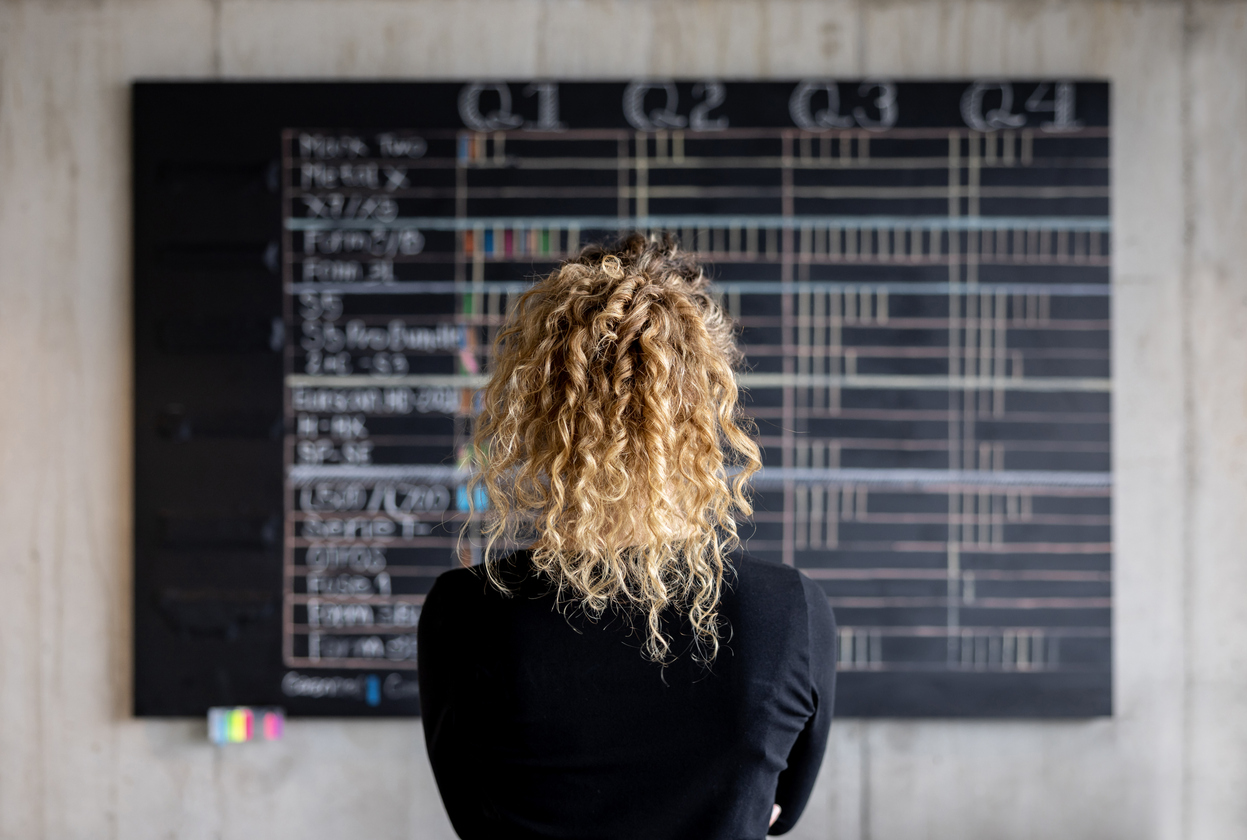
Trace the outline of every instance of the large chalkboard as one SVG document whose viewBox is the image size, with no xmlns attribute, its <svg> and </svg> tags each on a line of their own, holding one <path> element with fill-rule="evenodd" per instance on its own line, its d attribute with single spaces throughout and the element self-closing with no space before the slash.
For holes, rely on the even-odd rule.
<svg viewBox="0 0 1247 840">
<path fill-rule="evenodd" d="M 724 302 L 741 323 L 747 408 L 758 421 L 766 466 L 755 482 L 758 515 L 743 529 L 750 552 L 800 567 L 824 587 L 840 621 L 838 713 L 857 716 L 1085 716 L 1111 713 L 1109 86 L 1099 82 L 972 80 L 932 83 L 815 79 L 778 82 L 137 83 L 134 88 L 135 349 L 135 713 L 189 716 L 217 704 L 274 704 L 303 715 L 417 714 L 414 630 L 424 593 L 441 570 L 480 559 L 457 539 L 466 506 L 461 465 L 490 343 L 511 296 L 581 245 L 628 229 L 669 230 L 706 257 Z"/>
</svg>

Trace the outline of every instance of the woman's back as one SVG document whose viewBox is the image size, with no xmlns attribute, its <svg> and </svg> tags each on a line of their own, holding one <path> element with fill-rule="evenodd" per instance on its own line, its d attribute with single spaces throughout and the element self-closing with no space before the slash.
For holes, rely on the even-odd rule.
<svg viewBox="0 0 1247 840">
<path fill-rule="evenodd" d="M 473 417 L 469 502 L 485 502 L 464 519 L 464 552 L 479 550 L 480 567 L 444 573 L 427 597 L 419 629 L 420 685 L 428 748 L 441 793 L 456 829 L 465 840 L 512 838 L 743 840 L 763 837 L 775 804 L 782 808 L 776 834 L 790 828 L 804 807 L 825 746 L 834 686 L 834 623 L 824 595 L 795 570 L 736 555 L 738 522 L 752 514 L 747 482 L 763 465 L 752 422 L 740 406 L 735 369 L 742 359 L 730 315 L 721 307 L 696 257 L 680 250 L 674 238 L 633 234 L 611 245 L 590 245 L 510 302 L 493 346 L 490 376 Z M 496 547 L 526 545 L 526 551 L 504 557 Z"/>
<path fill-rule="evenodd" d="M 719 606 L 724 643 L 709 667 L 694 660 L 686 617 L 671 611 L 665 617 L 674 657 L 665 667 L 642 655 L 644 628 L 612 611 L 591 622 L 575 609 L 559 610 L 547 578 L 532 569 L 527 551 L 499 561 L 498 572 L 512 592 L 506 595 L 474 569 L 443 573 L 426 600 L 419 630 L 419 662 L 426 740 L 438 783 L 456 831 L 464 838 L 695 838 L 701 840 L 760 838 L 765 836 L 773 802 L 783 809 L 774 834 L 789 829 L 803 809 L 823 755 L 831 713 L 835 671 L 835 623 L 822 590 L 793 569 L 734 553 Z"/>
</svg>

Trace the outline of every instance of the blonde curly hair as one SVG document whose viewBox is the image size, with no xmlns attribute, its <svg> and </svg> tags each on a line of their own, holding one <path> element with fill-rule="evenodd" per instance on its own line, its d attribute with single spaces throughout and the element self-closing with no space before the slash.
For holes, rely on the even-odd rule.
<svg viewBox="0 0 1247 840">
<path fill-rule="evenodd" d="M 673 238 L 632 234 L 609 246 L 591 246 L 522 293 L 496 338 L 492 376 L 484 392 L 473 448 L 479 462 L 467 496 L 474 501 L 482 487 L 490 509 L 482 523 L 484 568 L 496 587 L 508 591 L 498 567 L 497 543 L 510 547 L 531 543 L 533 565 L 554 584 L 560 606 L 577 606 L 593 620 L 611 609 L 644 620 L 644 655 L 656 662 L 668 662 L 673 648 L 661 620 L 668 607 L 688 617 L 693 633 L 693 656 L 705 663 L 714 660 L 720 645 L 719 607 L 728 553 L 739 544 L 735 517 L 752 514 L 745 484 L 762 465 L 750 422 L 740 414 L 734 370 L 741 360 L 730 319 L 709 293 L 708 281 L 694 255 L 681 252 Z"/>
</svg>

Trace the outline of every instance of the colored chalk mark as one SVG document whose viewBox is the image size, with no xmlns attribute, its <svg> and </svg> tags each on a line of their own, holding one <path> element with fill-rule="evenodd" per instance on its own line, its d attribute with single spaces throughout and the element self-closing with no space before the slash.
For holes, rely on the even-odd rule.
<svg viewBox="0 0 1247 840">
<path fill-rule="evenodd" d="M 244 743 L 261 739 L 271 741 L 280 740 L 284 730 L 284 711 L 276 708 L 228 707 L 211 707 L 208 713 L 208 734 L 210 742 L 217 744 Z M 258 731 L 256 725 L 257 717 L 261 723 Z"/>
</svg>

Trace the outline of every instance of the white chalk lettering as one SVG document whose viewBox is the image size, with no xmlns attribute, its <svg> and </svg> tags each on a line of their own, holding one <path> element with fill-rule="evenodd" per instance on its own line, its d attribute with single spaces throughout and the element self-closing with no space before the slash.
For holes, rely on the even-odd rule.
<svg viewBox="0 0 1247 840">
<path fill-rule="evenodd" d="M 390 673 L 384 681 L 382 688 L 385 697 L 389 699 L 411 699 L 419 696 L 418 680 L 412 679 L 405 680 L 398 673 Z"/>
<path fill-rule="evenodd" d="M 398 205 L 393 199 L 359 194 L 331 193 L 325 196 L 309 195 L 303 196 L 303 201 L 308 213 L 308 218 L 319 218 L 335 220 L 352 219 L 373 219 L 385 223 L 393 221 L 398 216 Z"/>
<path fill-rule="evenodd" d="M 357 164 L 329 164 L 317 162 L 307 162 L 300 165 L 300 183 L 303 190 L 317 189 L 328 190 L 343 188 L 379 189 L 381 172 L 379 165 L 373 162 Z"/>
<path fill-rule="evenodd" d="M 371 231 L 353 230 L 304 231 L 302 235 L 304 255 L 320 254 L 327 255 L 361 253 L 376 257 L 394 257 L 401 254 L 407 256 L 418 254 L 424 249 L 424 238 L 422 233 L 415 229 L 388 230 L 376 229 Z"/>
<path fill-rule="evenodd" d="M 298 139 L 300 157 L 321 159 L 342 158 L 351 159 L 370 155 L 369 148 L 360 137 L 349 135 L 337 136 L 301 133 Z"/>
<path fill-rule="evenodd" d="M 321 518 L 317 516 L 311 516 L 303 522 L 302 536 L 314 539 L 351 539 L 384 540 L 392 538 L 397 534 L 397 525 L 393 520 L 383 517 Z"/>
<path fill-rule="evenodd" d="M 457 350 L 462 344 L 461 327 L 448 323 L 442 323 L 434 327 L 408 327 L 404 321 L 396 319 L 389 322 L 385 328 L 368 326 L 361 320 L 351 320 L 346 323 L 345 344 L 346 349 L 400 352 L 407 350 L 430 352 Z"/>
<path fill-rule="evenodd" d="M 478 131 L 495 131 L 519 128 L 523 123 L 523 118 L 511 112 L 512 102 L 509 88 L 506 84 L 498 83 L 472 82 L 466 85 L 461 89 L 458 100 L 459 113 L 466 127 Z M 497 99 L 499 107 L 487 114 L 483 113 L 481 104 L 482 94 L 489 92 Z"/>
<path fill-rule="evenodd" d="M 311 257 L 304 260 L 302 267 L 302 278 L 304 282 L 324 282 L 353 283 L 362 281 L 364 274 L 363 265 L 359 261 L 347 260 L 328 260 Z"/>
<path fill-rule="evenodd" d="M 328 627 L 333 628 L 371 626 L 374 624 L 374 615 L 372 606 L 367 604 L 335 603 L 327 603 L 310 598 L 306 606 L 307 614 L 307 624 L 312 627 Z"/>
<path fill-rule="evenodd" d="M 424 413 L 435 411 L 443 411 L 445 406 L 451 406 L 445 413 L 453 413 L 459 402 L 457 388 L 422 388 L 417 391 L 407 387 L 338 389 L 300 387 L 291 390 L 292 406 L 296 411 L 334 413 L 360 412 L 375 415 L 404 415 L 417 411 Z M 452 405 L 449 398 L 451 393 L 455 394 Z"/>
<path fill-rule="evenodd" d="M 811 131 L 822 131 L 832 128 L 843 128 L 852 126 L 853 118 L 839 115 L 840 101 L 838 85 L 832 80 L 814 81 L 802 81 L 794 90 L 789 101 L 790 116 L 798 127 Z M 815 94 L 821 94 L 826 97 L 827 104 L 825 108 L 814 111 L 812 102 Z"/>
<path fill-rule="evenodd" d="M 353 545 L 349 546 L 321 545 L 308 548 L 305 563 L 311 569 L 322 571 L 328 570 L 349 569 L 356 572 L 374 574 L 384 570 L 386 566 L 386 549 L 381 547 Z"/>
<path fill-rule="evenodd" d="M 424 156 L 427 150 L 427 142 L 419 136 L 407 134 L 384 133 L 377 135 L 377 142 L 380 153 L 383 157 L 416 159 Z"/>
<path fill-rule="evenodd" d="M 333 697 L 362 697 L 364 677 L 329 677 L 309 676 L 292 671 L 285 674 L 281 684 L 283 694 L 290 697 L 312 697 L 316 698 Z"/>
</svg>

